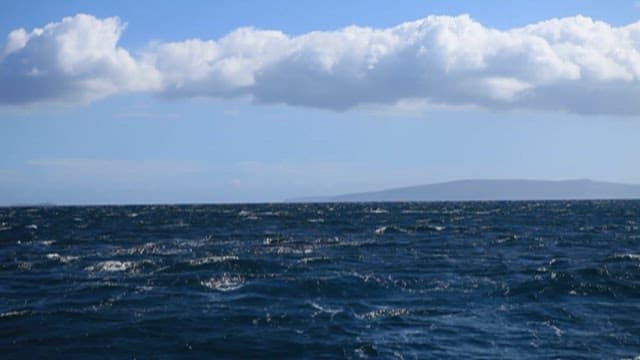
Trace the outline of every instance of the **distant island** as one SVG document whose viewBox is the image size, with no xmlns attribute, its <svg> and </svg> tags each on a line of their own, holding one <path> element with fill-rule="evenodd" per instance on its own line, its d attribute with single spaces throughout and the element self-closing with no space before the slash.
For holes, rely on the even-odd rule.
<svg viewBox="0 0 640 360">
<path fill-rule="evenodd" d="M 470 201 L 515 200 L 575 200 L 598 199 L 640 199 L 640 185 L 594 181 L 586 179 L 557 181 L 525 180 L 462 180 L 424 185 L 396 188 L 378 191 L 319 197 L 304 197 L 285 200 L 289 202 L 361 202 L 434 201 Z"/>
</svg>

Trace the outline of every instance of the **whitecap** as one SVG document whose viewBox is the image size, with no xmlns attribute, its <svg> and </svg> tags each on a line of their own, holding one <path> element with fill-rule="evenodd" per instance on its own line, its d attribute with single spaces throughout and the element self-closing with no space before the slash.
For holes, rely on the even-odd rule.
<svg viewBox="0 0 640 360">
<path fill-rule="evenodd" d="M 242 210 L 236 215 L 243 217 L 251 216 L 254 214 L 251 212 L 246 210 Z"/>
<path fill-rule="evenodd" d="M 67 255 L 68 256 L 63 256 L 58 253 L 48 253 L 50 254 L 46 254 L 46 258 L 50 260 L 53 260 L 58 261 L 64 263 L 68 263 L 72 261 L 76 260 L 80 257 L 75 256 L 71 256 Z"/>
<path fill-rule="evenodd" d="M 500 244 L 509 242 L 513 241 L 518 240 L 518 236 L 514 234 L 506 237 L 499 238 L 496 240 L 495 241 Z"/>
<path fill-rule="evenodd" d="M 30 271 L 32 268 L 34 264 L 33 262 L 22 262 L 17 265 L 18 269 L 25 271 Z"/>
<path fill-rule="evenodd" d="M 352 272 L 351 275 L 360 279 L 367 283 L 371 281 L 380 284 L 384 283 L 384 279 L 382 279 L 373 273 L 363 274 L 356 272 Z"/>
<path fill-rule="evenodd" d="M 422 210 L 413 210 L 407 209 L 400 212 L 403 214 L 417 214 L 426 213 L 426 211 Z"/>
<path fill-rule="evenodd" d="M 200 239 L 193 239 L 189 240 L 178 238 L 173 238 L 174 245 L 180 248 L 185 248 L 190 251 L 194 248 L 202 247 L 207 245 L 213 239 L 213 235 L 210 234 Z"/>
<path fill-rule="evenodd" d="M 446 227 L 445 226 L 429 224 L 426 224 L 418 226 L 417 230 L 438 231 L 442 231 L 446 229 Z"/>
<path fill-rule="evenodd" d="M 185 222 L 181 219 L 176 223 L 168 226 L 171 227 L 176 227 L 180 228 L 184 227 L 188 227 L 192 226 L 190 224 Z"/>
<path fill-rule="evenodd" d="M 108 260 L 110 261 L 105 261 L 86 267 L 85 270 L 93 272 L 117 272 L 126 271 L 130 269 L 135 265 L 134 262 L 129 261 L 125 261 L 121 262 L 122 261 Z"/>
<path fill-rule="evenodd" d="M 376 242 L 375 240 L 369 239 L 367 240 L 342 240 L 337 243 L 337 246 L 352 247 L 359 247 L 367 245 L 375 244 Z"/>
<path fill-rule="evenodd" d="M 387 233 L 393 233 L 391 232 L 402 233 L 407 233 L 409 232 L 405 229 L 394 226 L 382 226 L 377 228 L 374 232 L 377 235 L 383 235 Z"/>
<path fill-rule="evenodd" d="M 222 262 L 239 260 L 239 257 L 234 255 L 226 255 L 222 256 L 210 256 L 202 258 L 195 259 L 189 260 L 189 264 L 195 266 L 203 265 L 213 263 L 218 263 Z"/>
<path fill-rule="evenodd" d="M 547 326 L 552 330 L 553 330 L 555 334 L 557 337 L 561 337 L 563 335 L 564 331 L 563 331 L 559 328 L 551 323 L 551 321 L 546 321 L 545 324 Z"/>
<path fill-rule="evenodd" d="M 263 240 L 263 244 L 266 245 L 270 245 L 278 243 L 283 243 L 288 242 L 288 238 L 287 238 L 283 236 L 276 236 L 270 237 L 272 236 L 268 236 Z"/>
<path fill-rule="evenodd" d="M 137 255 L 158 254 L 162 254 L 165 252 L 161 251 L 163 246 L 155 243 L 150 242 L 142 245 L 130 248 L 119 248 L 114 251 L 114 254 L 119 255 Z"/>
<path fill-rule="evenodd" d="M 242 287 L 245 281 L 243 277 L 236 275 L 232 275 L 225 273 L 220 277 L 213 277 L 207 280 L 204 280 L 200 282 L 201 285 L 212 290 L 223 291 L 223 292 L 236 290 Z"/>
<path fill-rule="evenodd" d="M 37 230 L 38 228 L 38 226 L 34 224 L 30 224 L 25 226 L 26 229 Z"/>
<path fill-rule="evenodd" d="M 356 317 L 361 320 L 374 320 L 379 318 L 388 317 L 399 317 L 410 314 L 409 310 L 405 308 L 382 308 L 362 314 L 356 314 Z"/>
<path fill-rule="evenodd" d="M 613 257 L 617 259 L 639 260 L 640 260 L 640 254 L 624 253 L 626 254 L 615 254 Z"/>
<path fill-rule="evenodd" d="M 365 212 L 372 214 L 384 214 L 388 213 L 388 211 L 384 209 L 380 208 L 377 208 L 373 209 L 367 209 L 367 211 Z"/>
<path fill-rule="evenodd" d="M 501 211 L 498 209 L 491 209 L 493 210 L 488 210 L 474 211 L 473 214 L 476 215 L 487 215 L 495 213 L 499 213 Z"/>
<path fill-rule="evenodd" d="M 324 223 L 324 219 L 322 218 L 315 218 L 313 219 L 308 219 L 307 221 L 311 223 Z"/>
<path fill-rule="evenodd" d="M 306 253 L 308 253 L 307 252 L 303 250 L 285 246 L 277 246 L 279 247 L 275 248 L 275 253 L 279 255 L 291 254 L 298 255 L 302 255 Z"/>
<path fill-rule="evenodd" d="M 332 318 L 337 314 L 338 314 L 344 311 L 342 308 L 332 308 L 324 306 L 322 306 L 314 302 L 309 302 L 309 306 L 310 305 L 315 309 L 319 311 L 315 312 L 314 312 L 313 316 L 315 316 L 319 314 L 320 313 L 325 313 L 329 314 Z"/>
<path fill-rule="evenodd" d="M 378 227 L 375 231 L 374 230 L 375 234 L 380 235 L 384 234 L 387 230 L 388 227 L 386 226 L 380 226 L 382 227 Z"/>
<path fill-rule="evenodd" d="M 257 213 L 260 215 L 267 216 L 286 216 L 288 213 L 285 211 L 266 211 L 264 212 Z"/>
<path fill-rule="evenodd" d="M 315 262 L 319 262 L 328 261 L 329 259 L 329 258 L 321 256 L 317 256 L 319 257 L 306 257 L 298 260 L 299 263 L 304 263 L 306 264 Z"/>
<path fill-rule="evenodd" d="M 4 313 L 0 313 L 0 318 L 11 317 L 24 315 L 29 313 L 29 311 L 27 310 L 15 310 L 13 311 L 9 311 Z"/>
</svg>

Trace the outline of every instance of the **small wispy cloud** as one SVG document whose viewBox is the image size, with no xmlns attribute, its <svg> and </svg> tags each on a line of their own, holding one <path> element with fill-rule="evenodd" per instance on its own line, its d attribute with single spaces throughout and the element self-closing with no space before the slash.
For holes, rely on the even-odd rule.
<svg viewBox="0 0 640 360">
<path fill-rule="evenodd" d="M 27 164 L 42 169 L 48 176 L 59 177 L 70 180 L 77 178 L 86 181 L 90 179 L 110 179 L 110 181 L 127 183 L 133 180 L 165 178 L 169 176 L 190 175 L 203 173 L 208 169 L 205 165 L 196 161 L 154 160 L 130 160 L 83 158 L 46 158 L 29 160 Z"/>
<path fill-rule="evenodd" d="M 154 119 L 181 119 L 183 116 L 179 113 L 162 113 L 142 111 L 133 111 L 131 112 L 118 112 L 113 114 L 113 118 L 133 118 Z"/>
</svg>

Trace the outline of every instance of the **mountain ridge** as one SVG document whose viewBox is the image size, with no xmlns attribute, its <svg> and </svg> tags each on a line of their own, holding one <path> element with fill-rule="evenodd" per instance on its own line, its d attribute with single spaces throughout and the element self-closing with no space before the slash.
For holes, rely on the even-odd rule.
<svg viewBox="0 0 640 360">
<path fill-rule="evenodd" d="M 391 188 L 377 191 L 343 194 L 331 196 L 298 197 L 285 200 L 287 202 L 361 202 L 436 201 L 470 201 L 565 200 L 614 199 L 640 199 L 640 185 L 598 181 L 587 179 L 557 180 L 501 179 L 464 179 L 430 184 Z"/>
</svg>

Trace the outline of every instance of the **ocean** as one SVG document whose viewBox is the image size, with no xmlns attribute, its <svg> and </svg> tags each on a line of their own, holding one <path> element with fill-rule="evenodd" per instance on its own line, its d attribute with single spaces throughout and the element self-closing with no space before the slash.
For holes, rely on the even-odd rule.
<svg viewBox="0 0 640 360">
<path fill-rule="evenodd" d="M 640 356 L 640 201 L 538 201 L 530 202 L 485 202 L 308 204 L 27 207 L 0 208 L 0 357 L 4 359 L 56 358 L 205 358 L 334 359 L 515 358 L 622 359 Z"/>
</svg>

